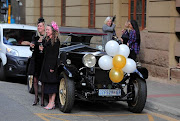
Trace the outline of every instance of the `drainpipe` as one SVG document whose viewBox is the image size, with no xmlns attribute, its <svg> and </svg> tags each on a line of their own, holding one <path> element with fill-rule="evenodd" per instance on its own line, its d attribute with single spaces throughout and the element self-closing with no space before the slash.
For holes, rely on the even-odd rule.
<svg viewBox="0 0 180 121">
<path fill-rule="evenodd" d="M 43 0 L 40 0 L 40 17 L 43 17 Z"/>
</svg>

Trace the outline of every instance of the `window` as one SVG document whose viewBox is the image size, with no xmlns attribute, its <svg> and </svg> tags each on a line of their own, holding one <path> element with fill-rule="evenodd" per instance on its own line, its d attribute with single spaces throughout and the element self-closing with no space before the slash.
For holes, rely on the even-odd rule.
<svg viewBox="0 0 180 121">
<path fill-rule="evenodd" d="M 66 0 L 61 0 L 61 26 L 65 26 L 65 22 L 66 18 L 65 20 L 66 16 Z"/>
<path fill-rule="evenodd" d="M 32 41 L 32 37 L 36 32 L 35 30 L 31 30 L 15 29 L 3 29 L 3 43 L 5 44 L 12 45 L 25 46 L 29 46 L 30 42 Z"/>
<path fill-rule="evenodd" d="M 140 28 L 141 26 L 141 29 L 144 29 L 146 26 L 146 1 L 148 0 L 129 0 L 129 13 L 128 17 L 129 19 L 133 19 L 137 21 Z"/>
<path fill-rule="evenodd" d="M 96 0 L 89 0 L 89 10 L 88 23 L 88 27 L 90 28 L 94 28 L 95 26 L 95 6 Z"/>
</svg>

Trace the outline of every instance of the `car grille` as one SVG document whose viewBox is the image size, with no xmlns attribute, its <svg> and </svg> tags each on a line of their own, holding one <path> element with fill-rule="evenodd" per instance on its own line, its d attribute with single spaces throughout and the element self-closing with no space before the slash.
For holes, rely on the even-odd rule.
<svg viewBox="0 0 180 121">
<path fill-rule="evenodd" d="M 109 71 L 106 71 L 99 68 L 98 70 L 96 67 L 95 74 L 95 85 L 97 85 L 99 89 L 100 88 L 107 88 L 109 87 L 107 86 L 112 84 L 112 82 L 109 77 Z"/>
</svg>

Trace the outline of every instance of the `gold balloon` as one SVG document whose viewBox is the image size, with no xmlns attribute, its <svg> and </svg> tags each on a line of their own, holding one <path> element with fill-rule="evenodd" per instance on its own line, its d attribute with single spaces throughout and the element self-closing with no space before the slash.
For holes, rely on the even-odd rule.
<svg viewBox="0 0 180 121">
<path fill-rule="evenodd" d="M 122 69 L 118 69 L 113 67 L 110 71 L 109 74 L 109 76 L 112 82 L 116 83 L 120 83 L 118 82 L 122 81 L 123 77 L 124 77 L 124 73 L 123 73 Z"/>
<path fill-rule="evenodd" d="M 126 64 L 126 58 L 122 55 L 117 55 L 113 57 L 113 66 L 116 68 L 122 69 Z"/>
</svg>

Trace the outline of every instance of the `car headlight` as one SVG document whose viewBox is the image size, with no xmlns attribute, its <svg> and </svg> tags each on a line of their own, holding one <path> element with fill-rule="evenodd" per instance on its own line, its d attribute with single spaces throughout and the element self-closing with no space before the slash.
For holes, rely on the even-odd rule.
<svg viewBox="0 0 180 121">
<path fill-rule="evenodd" d="M 7 50 L 7 54 L 15 56 L 18 56 L 19 55 L 17 51 L 13 49 L 9 48 L 5 49 Z"/>
<path fill-rule="evenodd" d="M 96 57 L 94 55 L 90 54 L 87 54 L 83 56 L 83 63 L 85 66 L 90 68 L 95 66 L 96 62 Z"/>
</svg>

